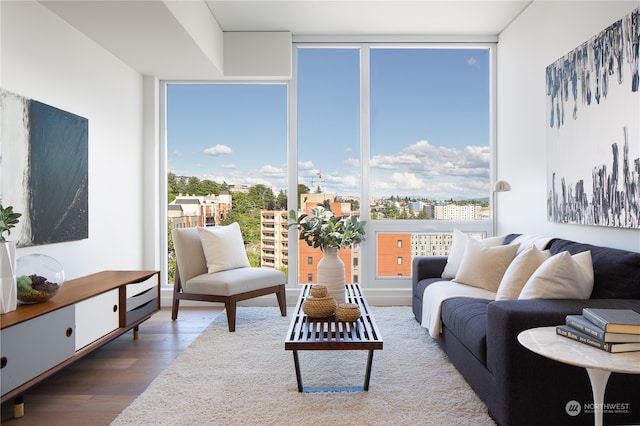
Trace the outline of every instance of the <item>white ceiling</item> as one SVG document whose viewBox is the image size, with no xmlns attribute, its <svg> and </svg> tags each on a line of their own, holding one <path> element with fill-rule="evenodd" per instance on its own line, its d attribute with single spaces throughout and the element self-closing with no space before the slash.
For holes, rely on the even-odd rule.
<svg viewBox="0 0 640 426">
<path fill-rule="evenodd" d="M 467 1 L 450 0 L 434 1 L 353 0 L 349 1 L 324 0 L 252 1 L 238 0 L 224 1 L 202 0 L 179 0 L 191 2 L 192 9 L 211 16 L 201 17 L 217 23 L 222 31 L 290 31 L 294 37 L 319 35 L 334 36 L 441 36 L 498 36 L 533 0 Z M 112 0 L 108 1 L 90 0 L 56 1 L 40 0 L 43 5 L 142 74 L 157 76 L 162 79 L 198 79 L 220 77 L 220 71 L 198 42 L 198 35 L 189 33 L 178 21 L 167 5 L 172 1 L 150 0 Z"/>
<path fill-rule="evenodd" d="M 323 0 L 253 1 L 238 0 L 225 1 L 205 0 L 223 31 L 289 31 L 296 35 L 497 35 L 520 13 L 532 2 L 523 0 L 509 1 L 450 0 L 432 1 L 355 0 L 349 1 Z"/>
</svg>

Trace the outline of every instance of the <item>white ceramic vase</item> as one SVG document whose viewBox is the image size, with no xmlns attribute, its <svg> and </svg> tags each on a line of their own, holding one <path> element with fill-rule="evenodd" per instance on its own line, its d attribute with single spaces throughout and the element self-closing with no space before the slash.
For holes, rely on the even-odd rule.
<svg viewBox="0 0 640 426">
<path fill-rule="evenodd" d="M 345 265 L 338 255 L 338 248 L 326 248 L 323 253 L 323 258 L 319 261 L 317 269 L 318 277 L 318 284 L 326 285 L 328 296 L 333 297 L 337 302 L 339 304 L 345 302 Z"/>
<path fill-rule="evenodd" d="M 0 285 L 1 289 L 0 300 L 0 314 L 11 312 L 17 308 L 17 292 L 15 271 L 16 269 L 16 259 L 15 255 L 16 249 L 15 241 L 8 241 L 6 242 L 0 243 Z"/>
</svg>

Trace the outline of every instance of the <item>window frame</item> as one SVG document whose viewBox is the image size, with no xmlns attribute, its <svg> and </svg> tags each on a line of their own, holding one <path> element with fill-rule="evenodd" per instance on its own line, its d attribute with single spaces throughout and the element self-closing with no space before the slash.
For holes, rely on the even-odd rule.
<svg viewBox="0 0 640 426">
<path fill-rule="evenodd" d="M 297 53 L 299 48 L 360 48 L 360 93 L 360 160 L 361 219 L 368 221 L 366 241 L 361 244 L 358 281 L 365 287 L 410 289 L 411 285 L 411 276 L 376 277 L 378 250 L 376 244 L 379 233 L 452 233 L 454 228 L 469 233 L 479 233 L 492 237 L 495 215 L 492 196 L 488 194 L 491 214 L 490 220 L 460 221 L 413 220 L 371 220 L 369 196 L 370 135 L 369 86 L 369 54 L 372 47 L 401 48 L 476 48 L 489 50 L 490 64 L 489 114 L 490 118 L 490 182 L 496 181 L 496 63 L 497 37 L 487 37 L 467 41 L 447 40 L 435 42 L 420 40 L 379 41 L 383 39 L 391 40 L 395 37 L 373 37 L 374 41 L 354 41 L 346 39 L 316 36 L 299 36 L 293 38 L 292 51 L 292 80 L 229 80 L 194 81 L 160 80 L 160 143 L 159 192 L 167 195 L 167 89 L 170 84 L 270 84 L 286 85 L 288 99 L 287 184 L 287 194 L 296 194 L 298 181 L 297 154 Z M 298 285 L 298 241 L 296 229 L 289 229 L 289 259 L 288 266 L 291 286 Z M 159 237 L 161 275 L 167 277 L 168 247 L 166 231 Z M 166 197 L 161 195 L 159 210 L 160 229 L 166 230 L 168 225 Z M 289 196 L 287 210 L 298 210 L 298 199 Z"/>
<path fill-rule="evenodd" d="M 294 70 L 291 94 L 290 115 L 292 133 L 291 142 L 295 149 L 294 164 L 289 176 L 291 189 L 296 188 L 298 175 L 297 164 L 297 136 L 295 130 L 297 99 L 296 89 L 297 75 L 297 51 L 302 48 L 360 48 L 360 54 L 360 165 L 361 169 L 360 178 L 360 218 L 367 221 L 367 239 L 360 245 L 361 262 L 359 279 L 364 287 L 409 289 L 411 285 L 411 276 L 401 276 L 383 277 L 377 276 L 377 268 L 378 250 L 376 242 L 380 233 L 452 233 L 455 228 L 467 233 L 478 233 L 488 237 L 493 235 L 495 216 L 492 193 L 488 193 L 491 216 L 489 220 L 458 221 L 414 220 L 371 220 L 369 175 L 370 157 L 370 128 L 371 122 L 369 102 L 370 98 L 369 88 L 370 84 L 370 50 L 377 47 L 402 49 L 407 48 L 483 49 L 489 50 L 489 124 L 490 164 L 489 181 L 493 183 L 496 179 L 496 55 L 497 41 L 435 42 L 422 41 L 416 42 L 322 42 L 313 37 L 302 37 L 294 40 L 293 46 Z M 290 232 L 289 245 L 290 252 L 297 252 L 297 243 L 292 247 L 293 238 Z M 297 209 L 297 199 L 290 209 Z"/>
</svg>

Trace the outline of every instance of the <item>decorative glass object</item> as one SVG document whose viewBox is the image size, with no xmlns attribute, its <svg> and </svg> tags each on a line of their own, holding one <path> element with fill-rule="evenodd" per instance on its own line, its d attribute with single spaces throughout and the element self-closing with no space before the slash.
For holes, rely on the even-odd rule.
<svg viewBox="0 0 640 426">
<path fill-rule="evenodd" d="M 49 300 L 58 293 L 64 282 L 64 271 L 62 266 L 55 258 L 42 254 L 30 254 L 17 259 L 16 271 L 17 283 L 17 299 L 22 303 L 26 304 L 43 302 Z"/>
</svg>

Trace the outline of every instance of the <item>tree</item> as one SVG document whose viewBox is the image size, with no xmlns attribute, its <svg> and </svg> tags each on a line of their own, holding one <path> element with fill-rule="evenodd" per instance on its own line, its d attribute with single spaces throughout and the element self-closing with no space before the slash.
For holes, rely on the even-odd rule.
<svg viewBox="0 0 640 426">
<path fill-rule="evenodd" d="M 276 204 L 275 209 L 278 210 L 287 210 L 288 200 L 286 193 L 282 190 L 280 190 L 276 198 Z"/>
<path fill-rule="evenodd" d="M 197 177 L 193 176 L 188 178 L 185 190 L 187 194 L 194 195 L 199 195 L 198 193 L 200 182 L 200 181 Z"/>
<path fill-rule="evenodd" d="M 175 283 L 176 262 L 175 251 L 173 240 L 172 236 L 173 224 L 172 220 L 168 220 L 168 233 L 167 237 L 168 253 L 168 258 L 167 281 L 169 283 Z"/>
<path fill-rule="evenodd" d="M 264 209 L 269 210 L 273 210 L 275 207 L 275 197 L 272 190 L 264 185 L 259 184 L 251 187 L 248 192 L 249 201 L 253 210 L 252 214 L 255 214 L 255 210 L 256 211 Z"/>
<path fill-rule="evenodd" d="M 220 185 L 213 181 L 207 179 L 202 181 L 201 181 L 198 188 L 197 195 L 216 195 L 216 196 L 220 194 Z"/>
<path fill-rule="evenodd" d="M 300 203 L 302 193 L 303 194 L 309 194 L 310 192 L 310 188 L 303 184 L 298 184 L 297 187 L 297 202 Z"/>
<path fill-rule="evenodd" d="M 244 243 L 260 243 L 260 214 L 259 210 L 256 211 L 252 205 L 249 194 L 241 193 L 234 193 L 233 198 L 233 207 L 229 213 L 229 214 L 221 224 L 225 226 L 237 221 L 240 226 Z"/>
</svg>

